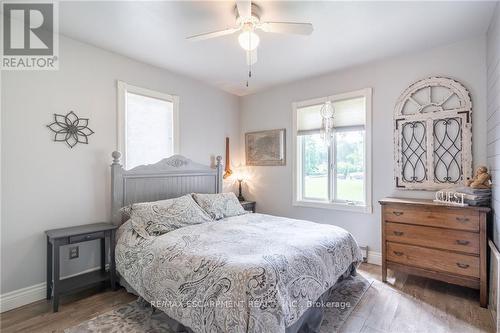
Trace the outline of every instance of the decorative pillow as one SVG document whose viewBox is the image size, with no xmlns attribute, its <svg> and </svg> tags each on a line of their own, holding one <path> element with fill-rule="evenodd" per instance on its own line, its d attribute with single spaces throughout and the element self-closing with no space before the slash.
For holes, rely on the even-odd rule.
<svg viewBox="0 0 500 333">
<path fill-rule="evenodd" d="M 204 194 L 194 193 L 193 197 L 203 210 L 209 214 L 212 218 L 217 220 L 222 218 L 246 214 L 248 213 L 242 206 L 236 196 L 232 191 L 227 193 L 211 194 Z"/>
<path fill-rule="evenodd" d="M 134 231 L 140 236 L 145 239 L 148 239 L 150 236 L 146 228 L 148 224 L 146 222 L 146 224 L 142 222 L 137 222 L 133 219 L 130 219 L 126 222 L 130 221 L 130 228 Z"/>
<path fill-rule="evenodd" d="M 152 237 L 139 225 L 136 229 L 136 225 L 132 219 L 129 219 L 118 228 L 116 234 L 116 242 L 124 242 L 127 244 L 138 244 L 143 239 L 147 240 Z M 124 241 L 119 238 L 125 237 L 128 239 Z M 132 233 L 128 231 L 134 231 Z"/>
<path fill-rule="evenodd" d="M 209 215 L 202 210 L 196 203 L 190 195 L 186 195 L 181 197 L 153 202 L 136 203 L 121 210 L 129 214 L 133 222 L 132 225 L 133 229 L 140 234 L 144 232 L 152 236 L 161 235 L 179 228 L 191 225 L 200 224 L 206 222 L 212 221 Z"/>
</svg>

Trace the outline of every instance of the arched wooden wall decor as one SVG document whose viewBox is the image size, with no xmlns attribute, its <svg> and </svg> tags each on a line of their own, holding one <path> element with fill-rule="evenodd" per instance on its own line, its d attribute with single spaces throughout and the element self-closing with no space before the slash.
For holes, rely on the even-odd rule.
<svg viewBox="0 0 500 333">
<path fill-rule="evenodd" d="M 432 190 L 441 189 L 461 183 L 472 175 L 472 105 L 470 95 L 466 88 L 457 81 L 442 77 L 431 77 L 417 82 L 408 87 L 399 98 L 396 104 L 394 119 L 395 169 L 396 188 Z"/>
</svg>

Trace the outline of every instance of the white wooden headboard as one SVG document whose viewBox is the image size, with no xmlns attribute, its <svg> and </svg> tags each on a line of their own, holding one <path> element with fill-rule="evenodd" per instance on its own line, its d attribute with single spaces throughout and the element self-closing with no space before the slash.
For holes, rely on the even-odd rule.
<svg viewBox="0 0 500 333">
<path fill-rule="evenodd" d="M 138 166 L 130 170 L 124 170 L 120 162 L 121 153 L 116 151 L 112 153 L 113 161 L 111 165 L 112 223 L 120 225 L 122 222 L 122 217 L 119 211 L 122 207 L 133 203 L 155 201 L 178 197 L 190 193 L 218 193 L 222 192 L 222 175 L 223 167 L 221 162 L 222 157 L 217 155 L 214 168 L 196 163 L 180 155 L 175 155 L 164 159 L 154 164 Z"/>
</svg>

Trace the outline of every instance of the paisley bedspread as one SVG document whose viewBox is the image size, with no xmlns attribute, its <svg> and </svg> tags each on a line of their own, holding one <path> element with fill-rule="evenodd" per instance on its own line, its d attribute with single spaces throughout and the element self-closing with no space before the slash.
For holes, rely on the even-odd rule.
<svg viewBox="0 0 500 333">
<path fill-rule="evenodd" d="M 144 238 L 136 234 L 128 221 L 120 229 L 116 249 L 117 270 L 139 295 L 177 321 L 197 332 L 249 332 L 253 333 L 284 332 L 286 327 L 291 325 L 326 291 L 335 284 L 339 277 L 352 266 L 356 267 L 362 257 L 356 242 L 350 233 L 339 227 L 311 222 L 260 214 L 247 214 L 217 221 L 184 227 L 159 236 Z"/>
</svg>

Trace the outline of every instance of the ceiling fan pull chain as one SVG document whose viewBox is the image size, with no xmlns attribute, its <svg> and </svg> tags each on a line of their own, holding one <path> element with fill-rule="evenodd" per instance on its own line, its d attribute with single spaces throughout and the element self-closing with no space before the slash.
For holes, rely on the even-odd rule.
<svg viewBox="0 0 500 333">
<path fill-rule="evenodd" d="M 248 78 L 246 82 L 246 87 L 249 87 L 249 80 L 251 79 L 252 75 L 252 65 L 250 60 L 248 63 Z M 250 59 L 251 55 L 251 50 L 247 51 L 247 59 Z"/>
<path fill-rule="evenodd" d="M 253 65 L 252 60 L 252 55 L 251 51 L 248 51 L 249 56 L 250 60 L 249 65 L 249 78 L 253 77 L 252 76 L 252 63 Z"/>
</svg>

